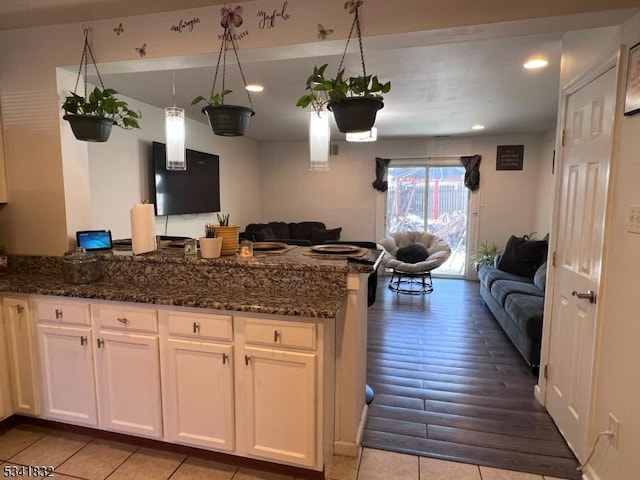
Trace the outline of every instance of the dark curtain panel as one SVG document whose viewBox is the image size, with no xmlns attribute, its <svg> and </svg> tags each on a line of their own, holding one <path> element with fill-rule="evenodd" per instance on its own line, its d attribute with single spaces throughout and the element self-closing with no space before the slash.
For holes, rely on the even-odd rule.
<svg viewBox="0 0 640 480">
<path fill-rule="evenodd" d="M 375 171 L 376 179 L 372 183 L 373 188 L 381 192 L 387 191 L 388 187 L 388 182 L 383 179 L 391 159 L 383 159 L 376 156 L 376 162 Z"/>
<path fill-rule="evenodd" d="M 465 174 L 464 183 L 467 188 L 473 192 L 479 188 L 480 178 L 480 174 L 479 169 L 481 161 L 482 156 L 477 154 L 470 156 L 465 156 L 461 157 L 461 161 L 466 170 Z"/>
</svg>

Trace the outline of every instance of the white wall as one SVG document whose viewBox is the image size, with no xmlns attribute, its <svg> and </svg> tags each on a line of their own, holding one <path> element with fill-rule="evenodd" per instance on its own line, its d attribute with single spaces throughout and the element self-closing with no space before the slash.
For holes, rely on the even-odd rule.
<svg viewBox="0 0 640 480">
<path fill-rule="evenodd" d="M 164 142 L 164 110 L 122 97 L 129 103 L 129 107 L 142 112 L 141 129 L 125 130 L 114 127 L 109 141 L 104 143 L 93 143 L 89 145 L 89 166 L 93 220 L 91 225 L 84 225 L 85 229 L 111 229 L 114 238 L 131 238 L 129 210 L 134 204 L 149 200 L 147 183 L 151 141 Z M 220 155 L 221 211 L 230 214 L 231 223 L 246 224 L 254 218 L 259 210 L 259 194 L 258 143 L 243 137 L 236 138 L 215 136 L 208 125 L 188 119 L 186 125 L 186 148 Z M 166 216 L 156 217 L 156 233 L 195 237 L 203 236 L 205 223 L 218 223 L 215 213 L 170 216 L 166 233 L 165 226 Z"/>
<path fill-rule="evenodd" d="M 638 155 L 640 148 L 640 114 L 624 118 L 620 110 L 616 117 L 619 129 L 619 140 L 612 167 L 611 202 L 609 206 L 605 245 L 604 280 L 601 297 L 602 314 L 599 320 L 601 326 L 594 392 L 592 435 L 608 428 L 608 412 L 613 413 L 621 423 L 617 448 L 600 447 L 592 463 L 595 474 L 593 479 L 612 480 L 627 480 L 640 478 L 640 464 L 638 460 L 640 449 L 640 375 L 637 368 L 640 364 L 640 349 L 638 343 L 640 336 L 639 308 L 636 299 L 640 266 L 640 235 L 626 232 L 626 219 L 629 205 L 640 205 L 640 161 Z M 640 13 L 622 26 L 622 43 L 629 47 L 640 42 Z M 625 72 L 628 59 L 626 51 L 621 59 Z M 623 103 L 625 88 L 622 84 L 618 97 Z"/>
<path fill-rule="evenodd" d="M 374 143 L 355 143 L 339 142 L 339 155 L 330 157 L 331 170 L 327 172 L 313 172 L 308 169 L 308 148 L 306 143 L 273 143 L 260 145 L 261 164 L 262 210 L 261 221 L 288 221 L 317 220 L 325 222 L 328 228 L 343 227 L 342 238 L 348 240 L 378 240 L 383 236 L 384 194 L 374 190 L 371 184 L 375 177 L 375 157 L 390 158 L 437 156 L 458 156 L 478 153 L 482 155 L 480 188 L 477 194 L 480 208 L 479 225 L 479 241 L 493 241 L 502 246 L 511 234 L 528 234 L 535 230 L 539 174 L 539 166 L 548 164 L 546 142 L 547 135 L 517 135 L 454 137 L 444 139 L 379 140 Z M 495 171 L 497 145 L 525 145 L 523 171 Z M 545 185 L 544 189 L 553 187 Z"/>
<path fill-rule="evenodd" d="M 552 215 L 555 190 L 555 150 L 556 132 L 555 128 L 546 132 L 541 136 L 540 153 L 540 161 L 538 170 L 536 202 L 535 219 L 533 231 L 537 232 L 537 237 L 541 238 L 551 231 L 552 223 Z"/>
</svg>

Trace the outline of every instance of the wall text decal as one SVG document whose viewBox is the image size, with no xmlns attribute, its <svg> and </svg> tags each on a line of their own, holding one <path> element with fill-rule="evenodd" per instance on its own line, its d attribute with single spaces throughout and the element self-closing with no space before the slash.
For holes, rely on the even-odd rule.
<svg viewBox="0 0 640 480">
<path fill-rule="evenodd" d="M 284 1 L 281 9 L 279 10 L 275 9 L 270 13 L 260 10 L 258 11 L 257 15 L 259 19 L 258 27 L 262 30 L 263 29 L 271 29 L 275 27 L 277 19 L 281 19 L 285 21 L 290 19 L 291 15 L 287 13 L 288 3 L 287 1 Z"/>
<path fill-rule="evenodd" d="M 187 20 L 180 19 L 179 24 L 171 26 L 171 31 L 177 32 L 181 34 L 186 28 L 190 32 L 192 32 L 196 24 L 200 24 L 200 20 L 198 17 L 194 17 L 193 19 Z"/>
</svg>

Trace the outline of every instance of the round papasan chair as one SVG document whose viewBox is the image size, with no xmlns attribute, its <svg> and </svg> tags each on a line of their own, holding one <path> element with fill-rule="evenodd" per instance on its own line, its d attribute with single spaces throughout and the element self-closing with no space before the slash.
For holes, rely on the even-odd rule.
<svg viewBox="0 0 640 480">
<path fill-rule="evenodd" d="M 382 263 L 384 267 L 392 269 L 392 276 L 388 288 L 398 293 L 423 294 L 431 293 L 433 289 L 431 271 L 440 266 L 448 259 L 451 253 L 450 247 L 442 238 L 429 233 L 417 231 L 393 233 L 379 241 L 385 252 Z"/>
</svg>

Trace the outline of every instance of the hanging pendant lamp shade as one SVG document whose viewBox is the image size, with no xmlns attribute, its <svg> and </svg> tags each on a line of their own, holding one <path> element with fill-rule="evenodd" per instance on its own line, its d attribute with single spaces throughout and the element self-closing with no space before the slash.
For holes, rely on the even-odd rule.
<svg viewBox="0 0 640 480">
<path fill-rule="evenodd" d="M 165 110 L 165 126 L 166 148 L 166 170 L 177 170 L 182 171 L 186 170 L 185 145 L 185 114 L 184 109 L 176 107 L 167 107 Z"/>
<path fill-rule="evenodd" d="M 329 171 L 329 147 L 330 137 L 329 114 L 327 110 L 323 109 L 317 112 L 315 111 L 310 112 L 309 135 L 310 159 L 310 171 Z"/>
<path fill-rule="evenodd" d="M 377 140 L 377 128 L 372 126 L 371 130 L 360 132 L 354 132 L 346 133 L 346 141 L 351 142 L 373 142 Z"/>
</svg>

